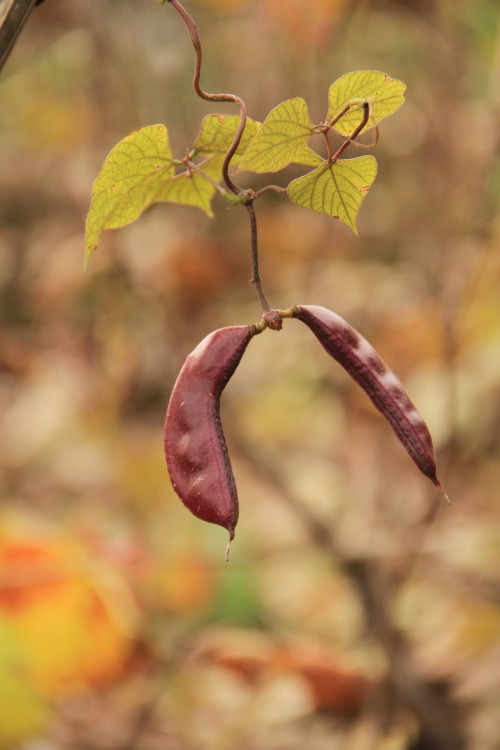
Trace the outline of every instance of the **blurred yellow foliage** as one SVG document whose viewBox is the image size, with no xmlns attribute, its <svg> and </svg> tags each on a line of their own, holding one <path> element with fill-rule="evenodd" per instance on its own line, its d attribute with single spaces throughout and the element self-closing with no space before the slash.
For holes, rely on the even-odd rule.
<svg viewBox="0 0 500 750">
<path fill-rule="evenodd" d="M 30 678 L 30 665 L 14 623 L 7 618 L 0 614 L 0 747 L 7 749 L 42 729 L 48 720 L 49 712 L 42 695 L 37 689 Z"/>
<path fill-rule="evenodd" d="M 91 552 L 66 532 L 50 532 L 30 526 L 22 531 L 18 521 L 13 523 L 3 516 L 0 528 L 0 692 L 9 694 L 8 701 L 0 700 L 0 712 L 9 705 L 9 721 L 0 721 L 0 743 L 18 731 L 20 737 L 37 725 L 44 715 L 42 699 L 66 695 L 72 691 L 114 680 L 121 672 L 131 651 L 136 613 L 127 587 L 109 565 L 96 559 Z"/>
</svg>

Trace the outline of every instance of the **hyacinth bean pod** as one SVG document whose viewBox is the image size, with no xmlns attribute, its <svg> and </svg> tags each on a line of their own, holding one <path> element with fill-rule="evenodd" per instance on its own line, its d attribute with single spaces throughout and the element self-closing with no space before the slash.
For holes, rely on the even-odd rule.
<svg viewBox="0 0 500 750">
<path fill-rule="evenodd" d="M 222 392 L 236 369 L 253 335 L 258 332 L 253 326 L 235 326 L 216 330 L 203 339 L 187 358 L 174 385 L 166 415 L 164 435 L 164 445 L 168 471 L 175 491 L 189 510 L 200 519 L 223 526 L 228 530 L 231 541 L 234 537 L 239 512 L 237 492 L 220 417 L 220 399 Z"/>
<path fill-rule="evenodd" d="M 425 423 L 400 382 L 367 340 L 338 315 L 326 308 L 314 305 L 298 305 L 293 308 L 293 315 L 306 324 L 315 335 L 324 348 L 348 373 L 365 391 L 375 406 L 387 420 L 412 459 L 423 474 L 430 478 L 435 485 L 441 488 L 437 475 L 436 463 L 431 435 Z"/>
</svg>

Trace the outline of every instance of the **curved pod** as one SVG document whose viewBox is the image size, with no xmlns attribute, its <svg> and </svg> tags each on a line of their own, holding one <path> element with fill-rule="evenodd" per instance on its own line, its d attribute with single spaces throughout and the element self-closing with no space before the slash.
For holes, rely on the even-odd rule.
<svg viewBox="0 0 500 750">
<path fill-rule="evenodd" d="M 375 406 L 387 420 L 412 459 L 423 474 L 430 478 L 436 486 L 441 487 L 437 474 L 436 463 L 431 435 L 425 423 L 401 383 L 367 340 L 338 315 L 324 307 L 312 305 L 299 305 L 294 308 L 295 316 L 308 326 L 328 353 L 332 356 L 365 391 Z"/>
<path fill-rule="evenodd" d="M 236 326 L 216 330 L 203 339 L 187 358 L 178 376 L 171 395 L 166 415 L 164 435 L 164 447 L 169 474 L 175 491 L 189 510 L 200 519 L 223 526 L 227 529 L 232 541 L 238 518 L 238 500 L 235 482 L 220 419 L 220 399 L 222 392 L 236 369 L 255 331 L 249 326 Z"/>
</svg>

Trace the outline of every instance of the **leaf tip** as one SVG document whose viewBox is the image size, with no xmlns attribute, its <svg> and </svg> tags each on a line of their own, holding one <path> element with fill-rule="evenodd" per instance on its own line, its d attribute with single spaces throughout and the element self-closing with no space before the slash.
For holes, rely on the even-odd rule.
<svg viewBox="0 0 500 750">
<path fill-rule="evenodd" d="M 96 248 L 94 247 L 87 247 L 85 251 L 85 253 L 83 267 L 85 273 L 88 269 L 88 265 L 89 267 L 90 260 Z"/>
</svg>

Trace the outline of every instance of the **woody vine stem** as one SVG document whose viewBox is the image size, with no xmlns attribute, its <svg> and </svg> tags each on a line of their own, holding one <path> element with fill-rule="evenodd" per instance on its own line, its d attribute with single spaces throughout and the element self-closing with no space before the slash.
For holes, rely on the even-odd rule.
<svg viewBox="0 0 500 750">
<path fill-rule="evenodd" d="M 182 18 L 192 43 L 195 53 L 195 63 L 193 81 L 193 87 L 196 94 L 206 101 L 235 103 L 239 107 L 240 121 L 233 140 L 225 155 L 222 167 L 222 176 L 227 190 L 219 188 L 224 193 L 230 193 L 239 200 L 235 201 L 244 205 L 249 216 L 251 236 L 251 259 L 252 275 L 250 282 L 255 288 L 263 313 L 270 313 L 271 309 L 265 294 L 260 276 L 259 264 L 257 224 L 254 206 L 254 200 L 267 191 L 287 193 L 287 189 L 276 185 L 268 185 L 258 191 L 242 188 L 235 183 L 229 173 L 230 163 L 239 146 L 247 122 L 247 107 L 245 101 L 235 94 L 225 93 L 214 94 L 205 91 L 200 84 L 202 60 L 202 47 L 197 24 L 179 0 L 167 0 Z M 369 119 L 374 119 L 369 101 L 365 101 L 361 104 L 363 111 L 363 118 L 350 137 L 346 138 L 339 148 L 334 153 L 330 141 L 330 130 L 335 124 L 354 104 L 348 103 L 341 112 L 329 122 L 316 126 L 312 132 L 322 133 L 326 142 L 327 160 L 330 165 L 334 164 L 363 130 Z M 186 157 L 186 163 L 190 169 L 196 170 L 196 166 Z M 375 121 L 375 143 L 378 139 L 378 127 Z M 276 325 L 277 331 L 280 325 Z"/>
<path fill-rule="evenodd" d="M 249 216 L 251 233 L 252 277 L 250 281 L 254 286 L 264 314 L 270 310 L 270 306 L 265 295 L 260 277 L 258 251 L 257 224 L 253 203 L 256 196 L 245 191 L 233 182 L 229 174 L 230 162 L 238 147 L 246 124 L 247 114 L 247 107 L 245 101 L 237 95 L 225 93 L 213 94 L 206 92 L 200 85 L 202 57 L 202 49 L 198 26 L 188 12 L 178 0 L 169 0 L 170 3 L 180 15 L 186 27 L 195 51 L 195 66 L 193 80 L 193 87 L 197 95 L 204 100 L 219 102 L 230 102 L 238 105 L 240 113 L 240 122 L 233 140 L 225 156 L 222 168 L 222 176 L 227 189 L 236 196 L 245 195 L 244 204 Z"/>
</svg>

